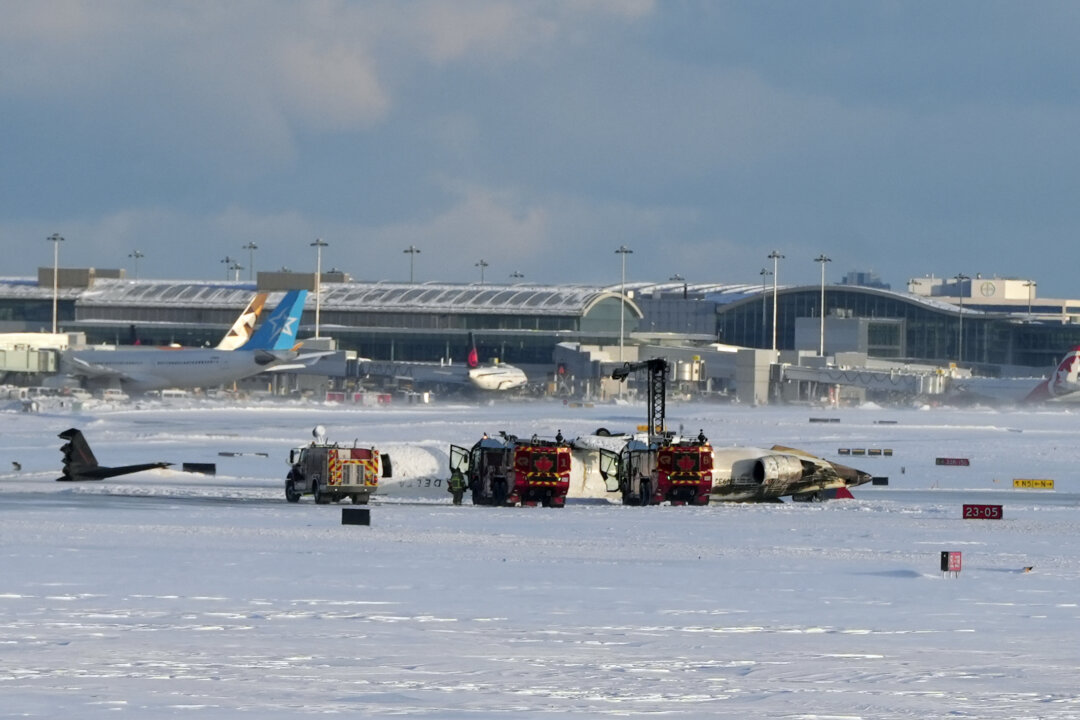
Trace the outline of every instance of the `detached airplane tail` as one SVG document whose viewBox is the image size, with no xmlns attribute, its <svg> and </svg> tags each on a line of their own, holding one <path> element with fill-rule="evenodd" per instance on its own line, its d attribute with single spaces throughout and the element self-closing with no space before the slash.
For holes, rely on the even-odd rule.
<svg viewBox="0 0 1080 720">
<path fill-rule="evenodd" d="M 257 293 L 242 312 L 233 325 L 215 348 L 222 350 L 234 350 L 239 348 L 249 341 L 252 336 L 257 320 L 264 307 L 268 293 Z"/>
<path fill-rule="evenodd" d="M 307 295 L 307 290 L 290 290 L 283 298 L 274 310 L 258 328 L 246 343 L 240 346 L 240 350 L 292 350 L 297 343 L 296 336 Z"/>
<path fill-rule="evenodd" d="M 60 481 L 75 481 L 98 480 L 153 469 L 168 467 L 172 463 L 158 462 L 123 466 L 109 467 L 99 465 L 81 431 L 76 428 L 71 428 L 62 432 L 57 437 L 69 441 L 60 447 L 63 457 L 62 476 L 56 479 Z"/>
<path fill-rule="evenodd" d="M 1080 391 L 1080 346 L 1076 346 L 1066 354 L 1051 377 L 1041 382 L 1024 398 L 1024 402 L 1043 402 L 1053 400 Z"/>
<path fill-rule="evenodd" d="M 59 480 L 73 480 L 85 470 L 92 470 L 99 467 L 97 460 L 80 430 L 73 427 L 59 434 L 60 438 L 69 441 L 60 447 L 63 454 L 63 477 Z"/>
</svg>

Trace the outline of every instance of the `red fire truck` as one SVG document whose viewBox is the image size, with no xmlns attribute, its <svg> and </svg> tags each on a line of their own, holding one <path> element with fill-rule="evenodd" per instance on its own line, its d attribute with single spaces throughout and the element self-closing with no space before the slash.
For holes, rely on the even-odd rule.
<svg viewBox="0 0 1080 720">
<path fill-rule="evenodd" d="M 609 491 L 621 493 L 623 505 L 653 505 L 667 501 L 674 505 L 687 504 L 708 505 L 712 485 L 713 450 L 703 433 L 694 439 L 629 440 L 619 453 L 604 449 L 600 450 L 600 472 L 607 484 Z"/>
<path fill-rule="evenodd" d="M 471 492 L 473 504 L 482 505 L 511 506 L 519 504 L 527 506 L 563 507 L 569 487 L 571 467 L 571 448 L 559 432 L 553 441 L 534 436 L 527 441 L 501 431 L 498 437 L 485 436 L 469 449 L 454 445 L 450 445 L 450 470 L 464 476 Z"/>
</svg>

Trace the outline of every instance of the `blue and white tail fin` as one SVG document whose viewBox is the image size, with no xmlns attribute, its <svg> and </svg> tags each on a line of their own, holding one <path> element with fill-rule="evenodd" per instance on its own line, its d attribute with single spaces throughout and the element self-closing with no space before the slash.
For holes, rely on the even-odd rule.
<svg viewBox="0 0 1080 720">
<path fill-rule="evenodd" d="M 244 350 L 288 350 L 297 345 L 297 333 L 307 294 L 307 290 L 291 290 L 286 294 L 273 311 L 257 329 L 248 341 L 238 349 Z"/>
</svg>

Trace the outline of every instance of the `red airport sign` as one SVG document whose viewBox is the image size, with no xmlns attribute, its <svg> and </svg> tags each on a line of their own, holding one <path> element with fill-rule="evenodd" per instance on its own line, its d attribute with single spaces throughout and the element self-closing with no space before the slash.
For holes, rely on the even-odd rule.
<svg viewBox="0 0 1080 720">
<path fill-rule="evenodd" d="M 991 519 L 998 520 L 1003 519 L 1003 505 L 981 504 L 963 504 L 963 519 Z"/>
</svg>

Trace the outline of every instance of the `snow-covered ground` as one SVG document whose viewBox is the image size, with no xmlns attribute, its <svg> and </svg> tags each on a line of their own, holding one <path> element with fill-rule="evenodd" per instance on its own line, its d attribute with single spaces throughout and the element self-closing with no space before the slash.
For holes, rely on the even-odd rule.
<svg viewBox="0 0 1080 720">
<path fill-rule="evenodd" d="M 341 506 L 287 505 L 282 492 L 288 449 L 308 442 L 313 425 L 323 424 L 332 439 L 374 444 L 392 456 L 401 482 L 444 478 L 448 444 L 471 445 L 482 432 L 576 436 L 597 429 L 630 430 L 645 420 L 642 405 L 571 407 L 553 403 L 353 409 L 319 405 L 228 407 L 191 404 L 36 415 L 0 413 L 0 717 L 286 717 L 314 714 L 456 718 L 640 716 L 774 718 L 1080 718 L 1080 415 L 1065 411 L 755 409 L 688 404 L 668 406 L 673 425 L 706 432 L 715 446 L 789 444 L 891 479 L 888 487 L 858 487 L 854 502 L 641 508 L 573 501 L 564 509 L 500 509 L 392 497 L 373 500 L 371 527 L 341 525 Z M 214 478 L 164 469 L 97 483 L 59 483 L 59 431 L 80 427 L 103 465 L 155 461 L 218 463 Z M 965 502 L 1003 504 L 1001 521 L 961 519 Z M 956 579 L 938 570 L 941 550 L 963 551 L 964 569 Z M 1054 478 L 1054 491 L 1013 490 L 1012 478 Z M 842 457 L 839 448 L 892 449 L 892 457 Z M 942 456 L 970 458 L 970 467 L 936 466 Z"/>
</svg>

